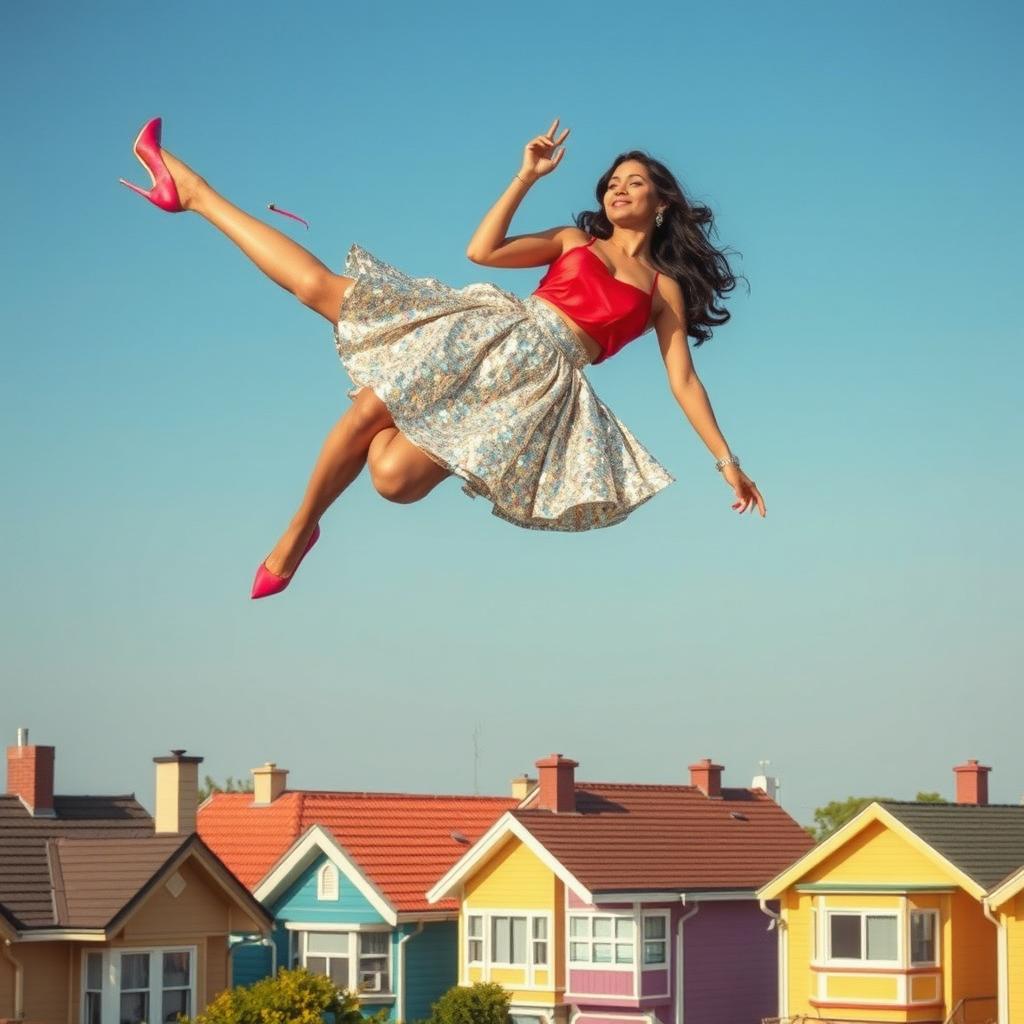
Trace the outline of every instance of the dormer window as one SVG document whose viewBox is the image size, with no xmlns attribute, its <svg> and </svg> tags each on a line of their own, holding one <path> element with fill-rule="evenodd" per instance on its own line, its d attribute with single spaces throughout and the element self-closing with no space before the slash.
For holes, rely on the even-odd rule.
<svg viewBox="0 0 1024 1024">
<path fill-rule="evenodd" d="M 339 898 L 339 877 L 338 870 L 335 864 L 328 862 L 321 867 L 317 874 L 317 901 L 327 901 L 336 902 Z"/>
</svg>

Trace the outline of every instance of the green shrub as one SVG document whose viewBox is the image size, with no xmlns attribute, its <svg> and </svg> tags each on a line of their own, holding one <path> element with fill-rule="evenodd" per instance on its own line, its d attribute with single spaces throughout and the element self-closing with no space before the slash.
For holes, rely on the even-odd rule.
<svg viewBox="0 0 1024 1024">
<path fill-rule="evenodd" d="M 274 977 L 261 980 L 249 986 L 239 986 L 221 993 L 196 1018 L 180 1018 L 180 1024 L 323 1024 L 326 1015 L 337 1024 L 365 1024 L 366 1020 L 358 1010 L 358 1000 L 352 993 L 339 991 L 330 979 L 309 973 L 306 969 L 282 969 Z M 387 1014 L 379 1014 L 367 1020 L 384 1022 Z"/>
<path fill-rule="evenodd" d="M 469 987 L 454 987 L 446 992 L 432 1007 L 432 1015 L 427 1024 L 509 1024 L 510 994 L 498 984 L 478 982 Z"/>
</svg>

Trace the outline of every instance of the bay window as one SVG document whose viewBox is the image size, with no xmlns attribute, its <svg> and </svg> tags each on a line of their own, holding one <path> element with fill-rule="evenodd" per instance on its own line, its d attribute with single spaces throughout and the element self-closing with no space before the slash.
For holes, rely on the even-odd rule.
<svg viewBox="0 0 1024 1024">
<path fill-rule="evenodd" d="M 340 989 L 390 994 L 390 955 L 391 931 L 306 931 L 299 933 L 300 964 L 312 973 L 327 977 Z"/>
<path fill-rule="evenodd" d="M 910 961 L 912 966 L 923 965 L 934 965 L 938 963 L 938 944 L 937 940 L 939 916 L 937 910 L 911 910 L 910 915 Z"/>
<path fill-rule="evenodd" d="M 108 949 L 100 951 L 84 951 L 82 958 L 82 987 L 81 1020 L 83 1024 L 173 1024 L 182 1015 L 191 1015 L 195 999 L 195 948 L 132 950 Z"/>
<path fill-rule="evenodd" d="M 510 965 L 525 965 L 527 961 L 526 937 L 527 933 L 527 917 L 493 916 L 491 920 L 491 963 Z"/>
<path fill-rule="evenodd" d="M 643 963 L 645 967 L 659 967 L 667 964 L 667 940 L 668 918 L 666 914 L 656 914 L 644 915 L 643 922 Z"/>
</svg>

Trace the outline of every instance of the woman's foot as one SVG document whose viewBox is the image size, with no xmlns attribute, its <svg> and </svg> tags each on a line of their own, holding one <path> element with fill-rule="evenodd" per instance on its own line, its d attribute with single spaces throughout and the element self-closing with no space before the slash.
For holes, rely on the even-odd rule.
<svg viewBox="0 0 1024 1024">
<path fill-rule="evenodd" d="M 167 150 L 161 147 L 160 153 L 176 187 L 181 205 L 186 210 L 194 210 L 206 185 L 205 181 L 186 164 Z"/>
<path fill-rule="evenodd" d="M 317 523 L 306 526 L 289 526 L 265 561 L 264 566 L 276 576 L 287 579 L 293 574 L 304 554 Z"/>
</svg>

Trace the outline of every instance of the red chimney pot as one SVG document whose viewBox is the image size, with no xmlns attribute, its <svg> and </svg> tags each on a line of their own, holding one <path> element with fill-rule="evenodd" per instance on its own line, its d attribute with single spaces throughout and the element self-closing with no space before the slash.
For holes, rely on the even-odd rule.
<svg viewBox="0 0 1024 1024">
<path fill-rule="evenodd" d="M 954 767 L 956 782 L 956 804 L 988 806 L 988 774 L 992 771 L 991 767 L 980 765 L 977 759 L 970 759 L 965 763 Z"/>
<path fill-rule="evenodd" d="M 709 798 L 721 798 L 721 777 L 724 767 L 715 763 L 709 758 L 703 758 L 702 760 L 688 767 L 691 774 L 691 785 L 699 789 Z"/>
<path fill-rule="evenodd" d="M 536 762 L 539 776 L 537 808 L 558 813 L 575 813 L 575 786 L 574 771 L 579 762 L 564 757 L 560 754 L 551 754 L 549 757 Z"/>
</svg>

